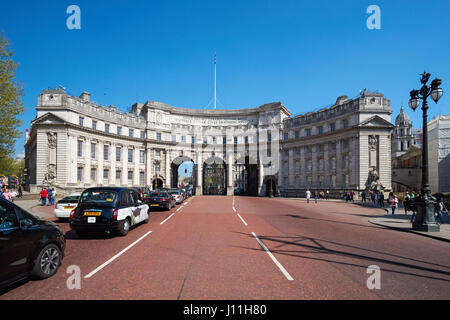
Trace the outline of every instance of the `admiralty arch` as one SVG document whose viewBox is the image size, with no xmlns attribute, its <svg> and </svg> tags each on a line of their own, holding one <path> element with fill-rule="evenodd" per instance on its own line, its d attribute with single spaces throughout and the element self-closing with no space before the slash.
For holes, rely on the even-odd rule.
<svg viewBox="0 0 450 320">
<path fill-rule="evenodd" d="M 79 96 L 73 96 L 60 89 L 42 90 L 35 108 L 37 114 L 26 134 L 25 150 L 26 188 L 32 192 L 49 185 L 66 194 L 94 186 L 125 186 L 176 187 L 178 183 L 178 168 L 181 163 L 188 161 L 193 163 L 193 180 L 196 195 L 218 194 L 233 195 L 237 186 L 246 195 L 267 196 L 272 194 L 286 196 L 303 196 L 306 190 L 329 190 L 331 194 L 349 190 L 360 191 L 365 189 L 371 173 L 376 172 L 379 181 L 386 191 L 391 190 L 391 142 L 390 101 L 380 93 L 363 93 L 352 99 L 342 95 L 330 106 L 316 111 L 294 116 L 281 102 L 268 103 L 258 107 L 242 109 L 197 109 L 181 108 L 154 101 L 134 104 L 129 112 L 122 112 L 114 106 L 103 106 L 91 101 L 90 93 L 84 92 Z"/>
</svg>

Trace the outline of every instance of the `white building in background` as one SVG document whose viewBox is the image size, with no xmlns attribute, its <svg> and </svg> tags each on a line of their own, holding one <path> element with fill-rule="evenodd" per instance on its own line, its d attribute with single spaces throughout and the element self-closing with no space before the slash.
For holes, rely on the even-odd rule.
<svg viewBox="0 0 450 320">
<path fill-rule="evenodd" d="M 450 115 L 441 115 L 428 122 L 428 150 L 429 182 L 432 192 L 450 193 Z"/>
<path fill-rule="evenodd" d="M 395 118 L 395 126 L 393 130 L 392 137 L 392 156 L 393 158 L 397 157 L 406 153 L 410 146 L 414 144 L 414 138 L 412 124 L 410 121 L 409 117 L 404 111 L 404 109 L 402 105 L 399 115 Z"/>
<path fill-rule="evenodd" d="M 37 115 L 26 135 L 25 154 L 28 187 L 32 192 L 46 185 L 51 185 L 66 193 L 94 186 L 126 186 L 147 185 L 153 187 L 176 187 L 178 182 L 178 167 L 184 161 L 193 162 L 196 194 L 233 194 L 236 187 L 247 194 L 263 196 L 280 191 L 282 195 L 291 196 L 303 195 L 306 189 L 327 189 L 337 194 L 345 190 L 364 191 L 371 170 L 375 170 L 386 191 L 391 190 L 391 144 L 390 101 L 378 93 L 363 93 L 354 100 L 342 95 L 331 107 L 293 117 L 281 102 L 269 103 L 256 108 L 228 110 L 213 110 L 178 108 L 156 101 L 134 104 L 130 112 L 123 113 L 113 106 L 105 107 L 92 102 L 89 93 L 83 92 L 79 97 L 68 95 L 64 90 L 45 90 L 38 96 Z"/>
</svg>

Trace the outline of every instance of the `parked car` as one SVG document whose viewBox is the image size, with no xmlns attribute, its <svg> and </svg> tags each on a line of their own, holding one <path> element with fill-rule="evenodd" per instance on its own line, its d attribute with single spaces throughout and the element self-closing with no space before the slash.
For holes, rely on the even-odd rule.
<svg viewBox="0 0 450 320">
<path fill-rule="evenodd" d="M 54 213 L 55 217 L 59 218 L 60 219 L 67 218 L 67 220 L 70 216 L 71 211 L 77 207 L 80 196 L 80 194 L 73 194 L 65 197 L 57 202 L 55 206 Z"/>
<path fill-rule="evenodd" d="M 163 208 L 167 210 L 169 210 L 174 207 L 176 206 L 176 201 L 174 197 L 170 193 L 166 192 L 151 192 L 145 200 L 145 203 L 149 205 L 150 209 L 155 208 Z"/>
<path fill-rule="evenodd" d="M 138 192 L 134 188 L 108 187 L 98 187 L 84 190 L 81 195 L 78 205 L 71 213 L 70 218 L 70 226 L 81 238 L 89 232 L 117 232 L 123 236 L 127 235 L 131 227 L 142 222 L 147 223 L 149 219 L 149 206 L 142 201 Z"/>
<path fill-rule="evenodd" d="M 175 198 L 176 204 L 180 204 L 184 201 L 182 193 L 179 189 L 170 189 L 168 192 Z"/>
<path fill-rule="evenodd" d="M 64 236 L 58 225 L 49 221 L 44 221 L 22 209 L 10 201 L 0 198 L 0 288 L 4 288 L 9 285 L 20 280 L 28 278 L 30 275 L 35 278 L 42 279 L 48 278 L 54 275 L 57 271 L 63 258 L 66 244 Z"/>
<path fill-rule="evenodd" d="M 146 194 L 150 192 L 150 189 L 147 187 L 135 186 L 137 187 L 131 187 L 134 189 L 140 194 L 141 199 L 143 199 L 145 195 Z"/>
</svg>

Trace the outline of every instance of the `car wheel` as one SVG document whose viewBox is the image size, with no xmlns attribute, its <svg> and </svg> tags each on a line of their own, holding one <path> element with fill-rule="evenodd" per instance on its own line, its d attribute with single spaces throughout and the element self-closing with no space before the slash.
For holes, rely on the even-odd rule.
<svg viewBox="0 0 450 320">
<path fill-rule="evenodd" d="M 120 230 L 119 228 L 119 234 L 122 236 L 126 236 L 128 234 L 130 226 L 130 223 L 128 217 L 121 222 Z"/>
<path fill-rule="evenodd" d="M 57 271 L 61 262 L 62 256 L 61 252 L 57 245 L 53 244 L 49 244 L 43 248 L 37 257 L 35 261 L 34 266 L 31 273 L 34 277 L 41 279 L 49 278 L 54 275 Z"/>
</svg>

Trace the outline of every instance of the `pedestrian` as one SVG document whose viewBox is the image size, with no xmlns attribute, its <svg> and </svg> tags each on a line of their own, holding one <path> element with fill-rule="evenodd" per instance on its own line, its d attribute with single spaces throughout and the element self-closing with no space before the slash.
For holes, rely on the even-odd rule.
<svg viewBox="0 0 450 320">
<path fill-rule="evenodd" d="M 415 222 L 415 220 L 417 213 L 417 208 L 416 204 L 415 199 L 420 197 L 420 194 L 415 194 L 415 197 L 412 197 L 414 193 L 412 191 L 411 193 L 411 198 L 410 203 L 411 203 L 410 207 L 412 208 L 412 215 L 410 221 L 411 223 Z"/>
<path fill-rule="evenodd" d="M 8 189 L 6 189 L 4 193 L 3 191 L 3 196 L 6 200 L 10 201 L 11 197 L 10 193 Z"/>
<path fill-rule="evenodd" d="M 404 197 L 403 203 L 405 215 L 407 215 L 408 208 L 410 203 L 411 198 L 409 194 L 409 192 L 406 192 L 405 196 Z"/>
<path fill-rule="evenodd" d="M 326 190 L 326 200 L 329 200 L 329 190 Z"/>
<path fill-rule="evenodd" d="M 48 204 L 46 205 L 50 206 L 51 205 L 52 193 L 50 186 L 48 189 L 47 187 L 47 194 Z"/>
<path fill-rule="evenodd" d="M 52 190 L 52 205 L 56 204 L 55 203 L 56 197 L 56 191 L 53 187 Z"/>
<path fill-rule="evenodd" d="M 47 190 L 44 188 L 43 187 L 40 193 L 41 201 L 41 202 L 44 207 L 46 204 L 47 194 Z"/>
<path fill-rule="evenodd" d="M 22 185 L 19 185 L 18 190 L 18 196 L 20 199 L 23 195 L 22 187 L 23 189 Z"/>
<path fill-rule="evenodd" d="M 316 191 L 315 190 L 313 194 L 314 196 L 315 203 L 317 203 L 318 199 L 318 196 Z"/>
<path fill-rule="evenodd" d="M 398 200 L 394 193 L 392 196 L 392 199 L 388 200 L 390 201 L 389 203 L 391 206 L 392 211 L 392 215 L 396 214 L 395 213 L 395 209 L 396 209 L 398 205 Z"/>
<path fill-rule="evenodd" d="M 380 206 L 382 207 L 386 206 L 384 204 L 384 194 L 382 191 L 380 194 L 380 200 L 379 198 Z"/>
<path fill-rule="evenodd" d="M 366 201 L 366 195 L 365 191 L 362 191 L 361 194 L 362 203 L 364 203 L 365 205 Z"/>
<path fill-rule="evenodd" d="M 444 206 L 443 200 L 442 198 L 438 200 L 437 209 L 437 217 L 441 224 L 444 224 L 443 217 L 443 212 L 448 210 Z"/>
<path fill-rule="evenodd" d="M 12 191 L 10 193 L 10 198 L 11 200 L 9 201 L 14 202 L 15 198 L 17 195 L 16 191 L 14 190 L 16 189 L 12 189 Z"/>
<path fill-rule="evenodd" d="M 371 190 L 370 193 L 371 200 L 374 205 L 375 205 L 375 194 L 373 190 Z"/>
<path fill-rule="evenodd" d="M 311 195 L 311 191 L 310 193 L 309 188 L 306 192 L 306 199 L 308 204 L 310 199 Z"/>
</svg>

